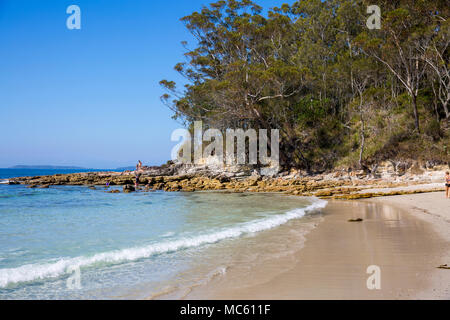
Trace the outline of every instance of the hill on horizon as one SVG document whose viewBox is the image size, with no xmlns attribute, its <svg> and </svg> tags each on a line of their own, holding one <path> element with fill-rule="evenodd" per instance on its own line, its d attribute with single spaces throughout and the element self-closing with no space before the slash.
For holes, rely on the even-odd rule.
<svg viewBox="0 0 450 320">
<path fill-rule="evenodd" d="M 17 165 L 9 167 L 4 169 L 18 169 L 51 170 L 104 170 L 119 171 L 134 170 L 135 168 L 134 166 L 130 166 L 114 168 L 101 168 L 103 169 L 88 168 L 76 166 L 64 166 L 44 165 Z"/>
<path fill-rule="evenodd" d="M 18 165 L 10 167 L 7 169 L 74 169 L 78 170 L 88 169 L 88 168 L 73 166 L 62 166 L 44 165 Z"/>
</svg>

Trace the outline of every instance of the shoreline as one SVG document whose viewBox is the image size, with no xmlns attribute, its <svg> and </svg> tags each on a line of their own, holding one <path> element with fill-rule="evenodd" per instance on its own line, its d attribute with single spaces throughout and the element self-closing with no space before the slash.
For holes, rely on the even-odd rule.
<svg viewBox="0 0 450 320">
<path fill-rule="evenodd" d="M 330 201 L 330 208 L 326 208 L 324 220 L 308 234 L 303 248 L 275 263 L 258 266 L 255 272 L 259 277 L 247 288 L 238 287 L 247 282 L 234 268 L 204 285 L 197 286 L 189 293 L 180 297 L 184 299 L 361 299 L 450 299 L 450 271 L 437 267 L 446 264 L 450 266 L 450 199 L 445 199 L 443 184 L 438 182 L 443 170 L 433 170 L 394 178 L 355 177 L 351 174 L 344 176 L 335 173 L 321 176 L 268 178 L 255 176 L 235 178 L 212 177 L 192 175 L 169 176 L 144 176 L 148 187 L 141 191 L 150 192 L 157 190 L 185 192 L 208 191 L 231 193 L 272 193 L 301 196 L 313 196 Z M 128 186 L 134 175 L 106 172 L 101 172 L 9 179 L 15 183 L 33 187 L 71 185 L 85 186 L 94 185 L 99 186 L 111 179 L 111 173 L 116 181 L 111 187 Z M 365 254 L 368 249 L 372 256 L 378 256 L 384 279 L 390 284 L 380 292 L 368 291 L 364 284 L 367 279 L 366 268 L 373 259 Z M 353 252 L 345 256 L 347 260 L 335 256 L 334 252 L 329 250 L 323 239 L 331 239 L 330 244 L 336 242 L 335 250 Z M 266 276 L 268 268 L 284 270 L 269 280 Z M 366 212 L 363 223 L 349 223 L 348 219 L 360 218 L 359 211 Z M 237 281 L 238 289 L 228 287 L 226 280 L 231 275 Z M 329 277 L 329 271 L 334 268 L 341 270 L 337 277 L 341 282 Z M 328 284 L 334 284 L 333 290 L 324 290 Z M 154 299 L 168 299 L 164 293 Z M 301 264 L 305 261 L 315 261 L 306 266 Z M 300 279 L 304 286 L 294 286 Z M 348 270 L 353 270 L 358 276 L 351 275 Z M 304 274 L 303 278 L 298 278 L 298 274 Z M 322 248 L 315 253 L 314 248 Z"/>
<path fill-rule="evenodd" d="M 399 299 L 450 299 L 450 271 L 436 267 L 450 262 L 450 223 L 439 216 L 425 215 L 417 206 L 428 207 L 422 198 L 427 199 L 437 206 L 435 198 L 443 194 L 428 194 L 387 197 L 360 201 L 332 201 L 324 211 L 324 220 L 306 236 L 304 247 L 289 256 L 267 265 L 260 265 L 254 269 L 255 278 L 252 283 L 232 270 L 224 276 L 194 290 L 184 298 L 189 299 L 241 299 L 246 300 L 285 299 L 289 300 L 306 299 L 347 299 L 351 300 L 380 299 L 394 300 Z M 370 265 L 380 265 L 382 290 L 368 290 L 366 286 L 368 276 L 366 268 Z M 275 264 L 284 272 L 269 279 L 264 276 Z M 362 223 L 350 223 L 347 219 L 365 217 Z M 450 204 L 450 200 L 443 198 L 439 206 Z M 403 206 L 404 198 L 411 203 Z"/>
</svg>

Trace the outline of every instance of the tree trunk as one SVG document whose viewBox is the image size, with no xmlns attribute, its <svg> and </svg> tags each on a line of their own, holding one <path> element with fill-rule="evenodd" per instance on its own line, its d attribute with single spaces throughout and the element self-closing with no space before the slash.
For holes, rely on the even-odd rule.
<svg viewBox="0 0 450 320">
<path fill-rule="evenodd" d="M 414 110 L 415 124 L 415 128 L 420 134 L 420 129 L 419 118 L 417 104 L 417 95 L 413 94 L 412 98 L 412 102 Z"/>
<path fill-rule="evenodd" d="M 359 160 L 359 164 L 361 169 L 364 169 L 363 162 L 363 156 L 365 145 L 365 125 L 363 113 L 363 95 L 362 90 L 358 90 L 359 92 L 360 99 L 359 108 L 360 117 L 361 127 L 361 142 Z"/>
<path fill-rule="evenodd" d="M 446 119 L 449 119 L 450 117 L 450 113 L 448 109 L 448 103 L 444 103 L 446 104 L 443 104 L 444 110 L 446 114 Z"/>
<path fill-rule="evenodd" d="M 439 101 L 435 88 L 434 83 L 432 80 L 431 82 L 433 93 L 433 100 L 434 110 L 436 117 L 437 122 L 441 121 L 440 120 L 438 104 L 439 102 L 437 101 Z"/>
<path fill-rule="evenodd" d="M 365 136 L 364 129 L 362 129 L 361 132 L 361 144 L 360 149 L 359 162 L 360 168 L 363 168 L 363 164 L 362 162 L 363 158 L 363 154 L 365 145 Z"/>
</svg>

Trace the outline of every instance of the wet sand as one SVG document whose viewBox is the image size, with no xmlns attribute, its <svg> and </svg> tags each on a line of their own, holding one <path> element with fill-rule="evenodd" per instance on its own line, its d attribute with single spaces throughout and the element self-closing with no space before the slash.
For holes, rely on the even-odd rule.
<svg viewBox="0 0 450 320">
<path fill-rule="evenodd" d="M 417 219 L 424 221 L 444 240 L 440 242 L 440 254 L 434 258 L 440 266 L 446 264 L 450 267 L 450 199 L 446 199 L 443 192 L 435 192 L 431 193 L 410 195 L 404 195 L 375 199 L 370 201 L 377 203 L 383 203 L 405 211 Z M 417 293 L 415 298 L 420 299 L 441 299 L 450 300 L 450 270 L 438 269 L 431 273 L 428 278 L 431 283 L 428 288 Z"/>
<path fill-rule="evenodd" d="M 187 295 L 182 298 L 189 299 L 363 299 L 449 299 L 450 270 L 437 269 L 438 265 L 449 264 L 449 248 L 450 224 L 439 214 L 433 215 L 426 213 L 421 209 L 414 209 L 414 204 L 437 204 L 431 197 L 439 197 L 432 193 L 423 195 L 409 195 L 409 200 L 396 199 L 392 197 L 366 201 L 331 201 L 323 213 L 323 219 L 315 228 L 306 235 L 304 246 L 293 253 L 251 266 L 251 270 L 242 274 L 242 267 L 231 268 L 222 276 L 214 279 L 205 285 L 196 287 Z M 381 289 L 368 290 L 367 281 L 370 276 L 367 272 L 367 267 L 377 265 L 380 269 Z M 441 201 L 435 212 L 445 212 L 446 202 Z M 363 222 L 347 222 L 355 218 L 362 218 Z M 396 203 L 401 205 L 403 209 L 397 208 Z M 275 274 L 274 269 L 283 271 Z M 407 200 L 407 205 L 400 203 Z M 287 232 L 283 229 L 278 232 Z M 419 197 L 425 197 L 426 201 Z"/>
</svg>

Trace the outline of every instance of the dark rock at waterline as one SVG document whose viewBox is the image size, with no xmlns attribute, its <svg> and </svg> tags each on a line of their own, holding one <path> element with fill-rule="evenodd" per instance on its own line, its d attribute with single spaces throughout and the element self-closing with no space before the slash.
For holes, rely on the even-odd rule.
<svg viewBox="0 0 450 320">
<path fill-rule="evenodd" d="M 351 219 L 347 221 L 349 222 L 361 222 L 364 220 L 360 218 L 356 218 L 358 219 Z"/>
<path fill-rule="evenodd" d="M 112 193 L 113 194 L 120 193 L 120 191 L 118 190 L 110 190 L 112 191 L 107 191 L 107 193 Z"/>
<path fill-rule="evenodd" d="M 126 193 L 135 192 L 136 190 L 134 186 L 130 185 L 127 185 L 123 186 L 123 192 Z"/>
<path fill-rule="evenodd" d="M 89 189 L 93 190 L 97 190 L 95 186 L 90 186 Z"/>
<path fill-rule="evenodd" d="M 49 187 L 49 185 L 43 185 L 38 187 L 40 189 L 48 189 Z"/>
<path fill-rule="evenodd" d="M 36 188 L 39 186 L 35 185 L 31 185 L 27 186 L 27 188 Z"/>
</svg>

